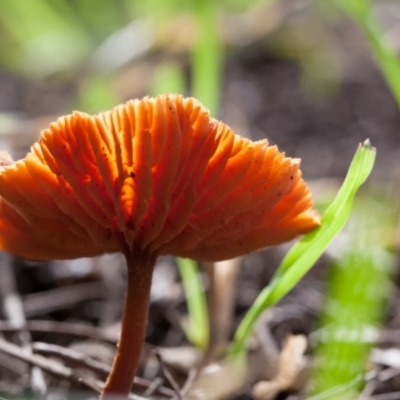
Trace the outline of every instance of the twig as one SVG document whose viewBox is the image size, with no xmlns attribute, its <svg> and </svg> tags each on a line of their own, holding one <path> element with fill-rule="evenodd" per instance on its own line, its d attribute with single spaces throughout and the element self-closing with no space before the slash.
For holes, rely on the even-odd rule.
<svg viewBox="0 0 400 400">
<path fill-rule="evenodd" d="M 0 320 L 0 332 L 17 332 L 21 330 L 26 330 L 30 332 L 53 333 L 58 336 L 62 335 L 99 340 L 116 344 L 118 339 L 117 335 L 109 333 L 105 329 L 82 324 L 74 323 L 57 322 L 42 320 L 27 321 L 23 323 L 18 324 L 8 321 Z"/>
<path fill-rule="evenodd" d="M 91 390 L 96 393 L 100 395 L 101 393 L 100 385 L 97 384 L 89 379 L 85 377 L 79 377 L 78 379 L 79 385 L 86 388 Z"/>
<path fill-rule="evenodd" d="M 87 388 L 93 391 L 93 385 L 97 386 L 95 382 L 90 382 L 86 379 L 82 380 L 82 378 L 76 375 L 73 370 L 53 360 L 46 359 L 46 358 L 39 355 L 32 354 L 27 350 L 15 345 L 0 338 L 0 351 L 27 363 L 32 366 L 37 366 L 49 374 L 58 378 L 65 379 L 73 383 Z M 100 392 L 100 387 L 97 388 Z"/>
<path fill-rule="evenodd" d="M 103 378 L 107 378 L 110 370 L 109 366 L 106 364 L 88 357 L 83 354 L 68 348 L 62 347 L 57 345 L 44 343 L 40 342 L 36 342 L 32 344 L 32 348 L 35 354 L 39 354 L 43 356 L 54 356 L 63 360 L 70 366 L 78 366 L 86 368 L 94 372 Z"/>
<path fill-rule="evenodd" d="M 200 371 L 200 369 L 198 368 L 191 368 L 189 372 L 186 380 L 181 390 L 181 394 L 184 399 L 186 394 L 189 391 L 193 383 L 197 377 Z"/>
<path fill-rule="evenodd" d="M 388 368 L 384 369 L 379 372 L 379 380 L 380 382 L 384 382 L 390 379 L 392 379 L 400 374 L 400 369 L 398 368 L 392 367 L 394 368 Z"/>
<path fill-rule="evenodd" d="M 161 355 L 157 349 L 155 349 L 154 352 L 158 361 L 159 361 L 161 368 L 163 374 L 172 387 L 178 400 L 183 400 L 182 394 L 179 386 L 169 371 L 162 359 Z"/>
<path fill-rule="evenodd" d="M 101 377 L 105 379 L 110 374 L 110 367 L 104 363 L 93 359 L 85 355 L 74 350 L 52 344 L 37 342 L 33 344 L 34 352 L 42 355 L 58 357 L 70 365 L 83 367 L 96 373 Z M 153 385 L 151 381 L 135 376 L 133 389 L 141 392 L 149 390 Z M 175 391 L 162 386 L 158 386 L 151 392 L 156 394 L 171 397 L 175 396 Z"/>
<path fill-rule="evenodd" d="M 17 290 L 14 272 L 11 266 L 11 257 L 4 253 L 0 253 L 0 296 L 3 302 L 3 311 L 5 316 L 11 323 L 19 325 L 24 325 L 26 320 L 23 307 L 22 300 Z M 31 367 L 30 375 L 31 385 L 34 392 L 41 396 L 45 395 L 47 391 L 47 386 L 42 371 L 36 366 Z M 30 348 L 31 338 L 30 333 L 26 330 L 20 330 L 17 335 L 19 342 L 25 350 L 31 352 Z"/>
<path fill-rule="evenodd" d="M 372 400 L 399 400 L 400 398 L 400 392 L 398 391 L 396 392 L 387 393 L 375 395 L 370 397 L 369 399 Z"/>
<path fill-rule="evenodd" d="M 163 384 L 163 379 L 159 377 L 155 377 L 149 386 L 143 394 L 143 396 L 148 397 L 156 393 L 158 390 Z M 175 395 L 175 392 L 173 392 L 173 395 Z"/>
<path fill-rule="evenodd" d="M 100 282 L 91 282 L 87 283 L 82 283 L 41 292 L 27 295 L 23 297 L 23 304 L 26 316 L 29 317 L 46 314 L 53 311 L 67 308 L 84 301 L 96 299 L 104 298 L 104 285 Z"/>
</svg>

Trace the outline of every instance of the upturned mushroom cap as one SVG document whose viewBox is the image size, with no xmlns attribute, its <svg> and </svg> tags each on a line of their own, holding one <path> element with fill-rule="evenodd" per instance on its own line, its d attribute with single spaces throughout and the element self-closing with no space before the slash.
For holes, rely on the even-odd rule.
<svg viewBox="0 0 400 400">
<path fill-rule="evenodd" d="M 209 112 L 197 100 L 176 95 L 164 95 L 157 97 L 130 101 L 109 111 L 93 116 L 78 112 L 60 118 L 42 133 L 26 158 L 9 165 L 0 164 L 0 248 L 21 257 L 40 260 L 72 258 L 97 255 L 109 252 L 148 252 L 155 255 L 169 254 L 211 261 L 226 259 L 289 240 L 316 227 L 320 221 L 312 206 L 311 193 L 301 177 L 299 160 L 288 158 L 265 140 L 254 142 L 236 135 L 227 125 L 210 117 Z"/>
</svg>

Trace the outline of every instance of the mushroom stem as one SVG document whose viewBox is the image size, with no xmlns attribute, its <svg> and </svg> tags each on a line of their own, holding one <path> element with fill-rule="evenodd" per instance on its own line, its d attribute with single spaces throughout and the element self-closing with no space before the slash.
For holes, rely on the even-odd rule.
<svg viewBox="0 0 400 400">
<path fill-rule="evenodd" d="M 126 257 L 128 270 L 128 276 L 127 293 L 122 321 L 121 332 L 116 355 L 114 359 L 110 374 L 103 389 L 100 400 L 108 400 L 114 398 L 128 398 L 141 357 L 143 344 L 145 337 L 147 323 L 150 293 L 152 274 L 155 263 L 155 257 L 144 254 L 135 254 L 127 253 Z"/>
</svg>

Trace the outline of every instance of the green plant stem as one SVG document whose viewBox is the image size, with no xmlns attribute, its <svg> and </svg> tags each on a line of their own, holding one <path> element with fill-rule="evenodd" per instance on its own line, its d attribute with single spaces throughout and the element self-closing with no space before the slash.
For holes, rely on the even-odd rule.
<svg viewBox="0 0 400 400">
<path fill-rule="evenodd" d="M 303 237 L 288 253 L 275 273 L 269 286 L 264 288 L 245 316 L 235 333 L 233 343 L 229 351 L 231 355 L 236 356 L 245 352 L 247 340 L 252 333 L 255 322 L 266 309 L 276 303 L 293 288 L 310 269 L 325 250 L 331 241 L 344 226 L 350 214 L 354 197 L 358 189 L 365 181 L 371 172 L 375 158 L 375 151 L 371 147 L 368 140 L 357 151 L 354 157 L 345 180 L 335 199 L 327 209 L 322 218 L 321 226 Z"/>
<path fill-rule="evenodd" d="M 112 368 L 101 395 L 100 400 L 110 400 L 116 395 L 128 397 L 142 354 L 142 349 L 146 331 L 152 275 L 155 262 L 155 258 L 146 254 L 128 254 L 126 257 L 127 261 L 128 273 L 127 293 L 122 321 L 121 332 L 116 355 L 113 362 Z"/>
<path fill-rule="evenodd" d="M 218 24 L 218 2 L 213 0 L 197 0 L 195 3 L 195 14 L 197 25 L 197 40 L 192 55 L 192 94 L 206 105 L 209 109 L 212 116 L 216 117 L 218 112 L 219 97 L 221 82 L 221 69 L 223 54 L 219 39 Z"/>
<path fill-rule="evenodd" d="M 195 345 L 200 348 L 205 350 L 207 348 L 209 341 L 209 329 L 207 307 L 207 302 L 204 294 L 204 290 L 198 266 L 196 262 L 188 259 L 177 258 L 178 268 L 181 276 L 188 308 L 188 319 L 186 324 L 184 324 L 183 328 L 188 339 Z"/>
</svg>

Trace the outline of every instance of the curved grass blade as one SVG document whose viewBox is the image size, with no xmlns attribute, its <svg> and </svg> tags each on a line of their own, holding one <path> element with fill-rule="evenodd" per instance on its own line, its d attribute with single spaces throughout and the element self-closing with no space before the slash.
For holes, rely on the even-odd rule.
<svg viewBox="0 0 400 400">
<path fill-rule="evenodd" d="M 325 250 L 329 244 L 344 226 L 350 214 L 354 197 L 358 189 L 368 177 L 373 167 L 375 159 L 375 150 L 367 139 L 357 150 L 350 166 L 345 180 L 335 199 L 326 210 L 322 218 L 321 226 L 305 236 L 292 247 L 282 262 L 268 286 L 261 292 L 237 329 L 230 352 L 233 355 L 244 354 L 247 340 L 251 334 L 255 323 L 259 316 L 269 307 L 276 303 L 293 288 L 310 269 Z"/>
</svg>

